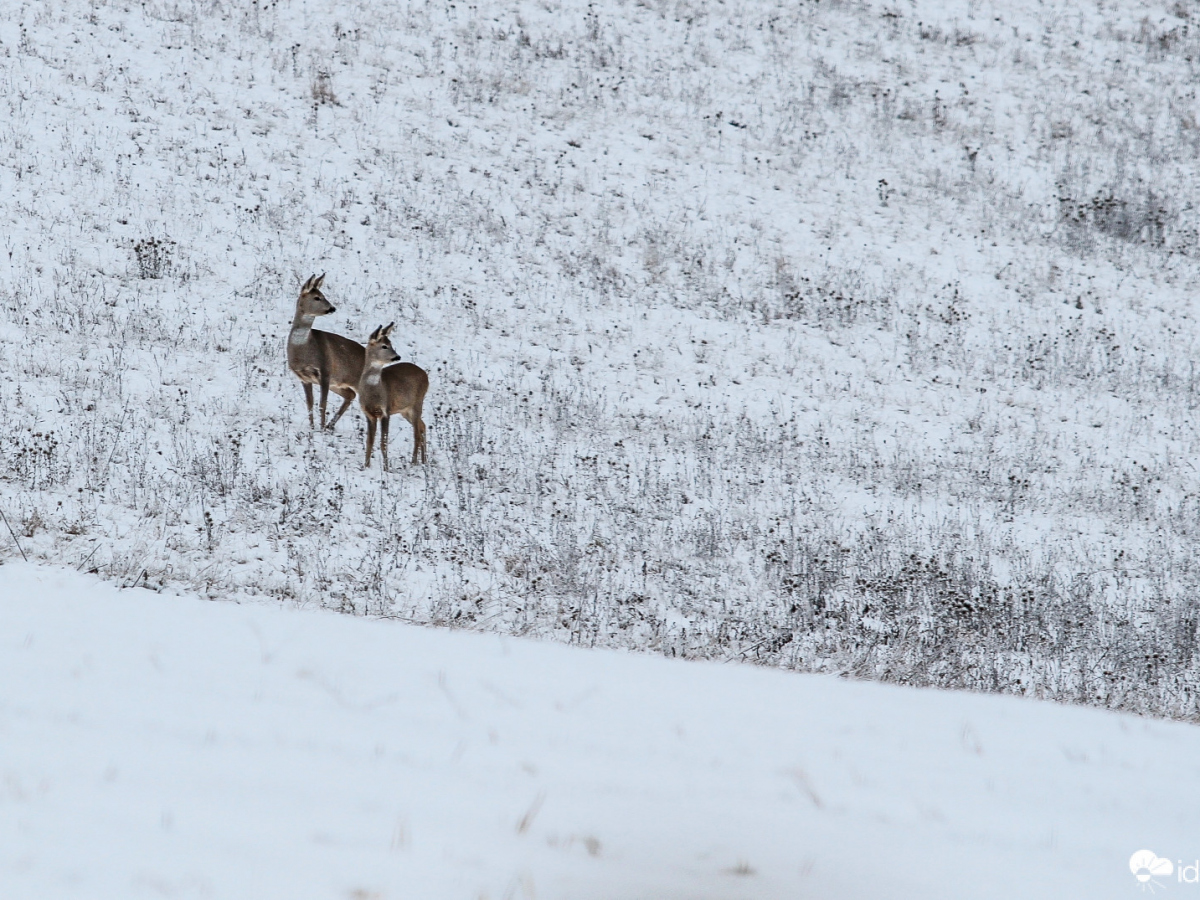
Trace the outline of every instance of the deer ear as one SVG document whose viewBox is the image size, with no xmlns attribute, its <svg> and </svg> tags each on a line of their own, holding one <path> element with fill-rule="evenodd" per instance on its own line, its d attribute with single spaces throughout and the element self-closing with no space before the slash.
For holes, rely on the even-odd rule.
<svg viewBox="0 0 1200 900">
<path fill-rule="evenodd" d="M 316 277 L 313 287 L 319 289 L 322 285 L 325 278 L 325 273 L 323 273 L 318 277 Z"/>
<path fill-rule="evenodd" d="M 383 330 L 383 336 L 389 336 L 392 331 L 394 327 L 394 322 L 387 325 Z"/>
<path fill-rule="evenodd" d="M 315 276 L 315 275 L 307 279 L 301 287 L 300 291 L 303 293 L 311 289 Z"/>
</svg>

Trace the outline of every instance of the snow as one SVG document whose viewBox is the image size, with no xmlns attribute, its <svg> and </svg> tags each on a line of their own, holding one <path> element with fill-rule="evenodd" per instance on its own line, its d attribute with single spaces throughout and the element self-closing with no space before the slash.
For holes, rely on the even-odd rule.
<svg viewBox="0 0 1200 900">
<path fill-rule="evenodd" d="M 6 898 L 267 897 L 310 898 L 893 898 L 1134 897 L 1140 887 L 1127 866 L 1132 853 L 1146 848 L 1175 861 L 1200 853 L 1200 731 L 1187 725 L 1017 698 L 896 687 L 731 664 L 680 661 L 337 615 L 116 587 L 68 569 L 17 562 L 0 567 L 0 880 Z M 1190 887 L 1161 876 L 1175 897 Z"/>
<path fill-rule="evenodd" d="M 1185 866 L 1200 855 L 1196 728 L 1116 711 L 1200 722 L 1200 404 L 1198 11 L 1187 0 L 830 2 L 285 0 L 48 0 L 0 8 L 0 897 L 682 898 L 1130 896 L 1130 857 Z M 317 326 L 358 339 L 394 320 L 397 351 L 430 372 L 428 466 L 363 471 L 364 420 L 354 407 L 331 434 L 311 433 L 284 347 L 299 284 L 318 271 L 336 311 Z"/>
<path fill-rule="evenodd" d="M 116 584 L 154 586 L 609 647 L 1067 700 L 1188 720 L 1200 720 L 1200 507 L 1196 300 L 1200 271 L 1194 66 L 1200 47 L 1186 4 L 738 2 L 494 3 L 58 0 L 0 7 L 0 366 L 12 382 L 0 401 L 0 504 L 16 537 L 0 531 L 0 554 L 92 569 Z M 283 356 L 298 285 L 316 271 L 337 311 L 318 326 L 359 339 L 394 319 L 398 352 L 428 370 L 429 466 L 387 477 L 360 468 L 365 434 L 357 407 L 328 435 L 307 432 L 301 391 Z"/>
<path fill-rule="evenodd" d="M 0 366 L 14 384 L 0 396 L 0 504 L 17 535 L 0 534 L 0 553 L 92 569 L 112 580 L 571 642 L 1058 699 L 1198 720 L 1199 509 L 1195 297 L 1199 277 L 1193 61 L 1200 53 L 1187 5 L 917 4 L 617 2 L 602 10 L 581 0 L 445 6 L 415 2 L 264 0 L 250 4 L 62 0 L 0 7 L 0 193 Z M 306 432 L 300 387 L 282 360 L 297 287 L 318 270 L 338 311 L 319 326 L 357 338 L 395 319 L 400 353 L 429 370 L 430 465 L 385 479 L 359 468 L 365 434 L 356 408 L 329 435 Z"/>
</svg>

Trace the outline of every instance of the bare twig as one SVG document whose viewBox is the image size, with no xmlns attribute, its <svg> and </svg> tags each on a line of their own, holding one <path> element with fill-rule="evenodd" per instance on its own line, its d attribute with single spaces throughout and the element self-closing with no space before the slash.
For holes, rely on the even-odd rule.
<svg viewBox="0 0 1200 900">
<path fill-rule="evenodd" d="M 77 571 L 81 571 L 93 557 L 101 545 L 98 542 L 91 552 L 77 567 Z"/>
<path fill-rule="evenodd" d="M 8 520 L 2 509 L 0 509 L 0 518 L 3 518 L 5 524 L 13 538 L 14 542 L 21 554 L 24 561 L 28 562 L 28 558 L 20 544 L 16 534 Z"/>
</svg>

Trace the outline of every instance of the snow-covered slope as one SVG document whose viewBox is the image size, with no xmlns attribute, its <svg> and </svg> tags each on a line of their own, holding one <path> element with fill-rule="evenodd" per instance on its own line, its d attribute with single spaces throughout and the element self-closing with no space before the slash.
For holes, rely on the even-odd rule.
<svg viewBox="0 0 1200 900">
<path fill-rule="evenodd" d="M 0 568 L 0 891 L 5 900 L 154 898 L 471 898 L 689 898 L 1116 898 L 1140 896 L 1127 860 L 1147 848 L 1176 862 L 1200 854 L 1200 732 L 1195 727 L 1028 700 L 884 686 L 735 665 L 686 662 L 256 605 L 239 605 L 114 587 L 68 570 L 15 563 Z M 1162 875 L 1172 897 L 1200 889 Z"/>
<path fill-rule="evenodd" d="M 377 0 L 56 0 L 0 4 L 0 512 L 0 554 L 79 566 L 119 584 L 168 587 L 600 646 L 1052 698 L 1200 720 L 1200 448 L 1197 304 L 1200 216 L 1197 10 L 1187 2 L 844 2 L 647 0 L 448 3 Z M 387 478 L 361 470 L 362 420 L 356 410 L 330 435 L 307 431 L 300 386 L 284 366 L 284 339 L 299 282 L 319 270 L 338 312 L 321 326 L 359 338 L 396 319 L 398 350 L 430 371 L 428 467 Z"/>
</svg>

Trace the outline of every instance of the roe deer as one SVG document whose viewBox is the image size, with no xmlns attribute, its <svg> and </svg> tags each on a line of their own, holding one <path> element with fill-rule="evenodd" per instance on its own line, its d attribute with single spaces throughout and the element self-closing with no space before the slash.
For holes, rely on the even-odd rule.
<svg viewBox="0 0 1200 900">
<path fill-rule="evenodd" d="M 359 401 L 367 420 L 366 455 L 364 468 L 370 467 L 377 422 L 381 422 L 380 447 L 384 472 L 388 471 L 388 433 L 390 416 L 399 412 L 412 425 L 414 442 L 411 464 L 417 464 L 419 451 L 422 464 L 426 461 L 426 428 L 421 418 L 424 399 L 429 385 L 428 375 L 423 369 L 411 363 L 401 362 L 389 339 L 394 323 L 376 329 L 370 336 L 366 346 L 366 360 L 358 386 Z"/>
<path fill-rule="evenodd" d="M 320 290 L 325 275 L 310 277 L 301 288 L 287 345 L 288 367 L 300 378 L 304 388 L 310 426 L 313 427 L 313 384 L 320 386 L 320 416 L 322 429 L 332 429 L 354 399 L 364 362 L 365 350 L 358 342 L 337 334 L 315 330 L 313 324 L 315 317 L 336 312 Z M 343 398 L 342 405 L 326 427 L 327 396 L 331 390 Z"/>
</svg>

